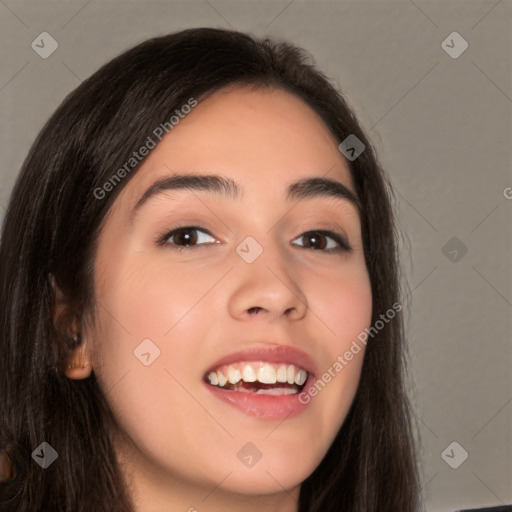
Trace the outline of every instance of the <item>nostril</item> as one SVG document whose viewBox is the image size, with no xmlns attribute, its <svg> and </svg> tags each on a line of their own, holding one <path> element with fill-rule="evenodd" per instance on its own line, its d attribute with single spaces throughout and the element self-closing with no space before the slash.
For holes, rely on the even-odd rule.
<svg viewBox="0 0 512 512">
<path fill-rule="evenodd" d="M 248 312 L 252 314 L 252 313 L 256 313 L 256 314 L 263 308 L 259 307 L 253 307 L 249 309 Z"/>
</svg>

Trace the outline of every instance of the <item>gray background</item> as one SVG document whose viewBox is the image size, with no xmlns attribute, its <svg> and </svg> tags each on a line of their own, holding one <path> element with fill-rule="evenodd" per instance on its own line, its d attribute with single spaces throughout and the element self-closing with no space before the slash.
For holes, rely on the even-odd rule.
<svg viewBox="0 0 512 512">
<path fill-rule="evenodd" d="M 411 391 L 420 427 L 422 442 L 423 489 L 428 512 L 437 512 L 512 503 L 512 435 L 511 320 L 512 316 L 511 231 L 512 187 L 511 158 L 511 107 L 512 2 L 508 1 L 299 1 L 240 1 L 208 0 L 181 2 L 125 1 L 29 1 L 0 0 L 1 38 L 0 104 L 1 108 L 0 165 L 0 218 L 4 211 L 24 157 L 41 126 L 67 94 L 106 61 L 147 38 L 194 26 L 230 28 L 286 39 L 309 50 L 319 66 L 345 92 L 374 144 L 395 188 L 400 225 L 406 235 L 402 245 L 404 271 L 411 290 L 407 320 L 412 366 Z M 31 47 L 31 42 L 46 30 L 60 45 L 48 59 L 42 59 Z M 451 58 L 440 44 L 456 30 L 470 45 L 458 58 Z M 456 470 L 449 466 L 461 461 L 462 448 L 469 456 Z M 453 441 L 459 444 L 444 452 Z"/>
</svg>

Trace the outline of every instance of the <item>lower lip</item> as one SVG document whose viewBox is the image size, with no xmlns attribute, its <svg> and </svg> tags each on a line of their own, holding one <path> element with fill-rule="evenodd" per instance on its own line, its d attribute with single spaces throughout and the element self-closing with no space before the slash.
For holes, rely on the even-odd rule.
<svg viewBox="0 0 512 512">
<path fill-rule="evenodd" d="M 282 419 L 294 417 L 304 412 L 309 404 L 302 404 L 299 400 L 300 393 L 289 395 L 270 395 L 233 391 L 223 389 L 205 383 L 205 385 L 212 394 L 221 400 L 249 415 L 262 419 Z M 310 379 L 309 378 L 304 389 L 306 389 Z"/>
</svg>

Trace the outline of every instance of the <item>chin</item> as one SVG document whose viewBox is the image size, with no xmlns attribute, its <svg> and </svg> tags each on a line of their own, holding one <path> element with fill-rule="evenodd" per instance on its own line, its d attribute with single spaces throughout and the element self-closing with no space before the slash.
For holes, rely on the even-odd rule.
<svg viewBox="0 0 512 512">
<path fill-rule="evenodd" d="M 222 486 L 224 490 L 242 494 L 265 494 L 282 493 L 283 489 L 290 490 L 300 486 L 311 474 L 321 461 L 321 455 L 308 454 L 305 450 L 300 448 L 300 442 L 288 450 L 278 449 L 262 448 L 260 460 L 247 461 L 247 466 L 237 458 L 235 465 L 229 463 L 221 470 L 217 468 L 216 475 L 229 475 Z"/>
<path fill-rule="evenodd" d="M 252 470 L 246 471 L 239 470 L 235 471 L 227 478 L 222 487 L 227 491 L 238 494 L 257 495 L 268 495 L 281 493 L 285 490 L 289 491 L 301 485 L 304 480 L 310 475 L 311 471 L 297 471 L 296 467 L 293 471 L 289 468 L 285 471 L 272 470 L 264 467 L 259 468 L 261 469 L 252 468 Z"/>
</svg>

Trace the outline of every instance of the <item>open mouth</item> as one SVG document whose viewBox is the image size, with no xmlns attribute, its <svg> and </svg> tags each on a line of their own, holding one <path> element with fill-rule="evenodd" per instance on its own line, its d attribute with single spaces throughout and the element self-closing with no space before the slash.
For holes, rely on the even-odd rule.
<svg viewBox="0 0 512 512">
<path fill-rule="evenodd" d="M 306 370 L 293 364 L 275 364 L 257 361 L 241 362 L 221 366 L 205 374 L 204 379 L 207 384 L 224 390 L 248 393 L 270 395 L 292 395 L 300 393 L 304 388 L 309 375 Z"/>
</svg>

